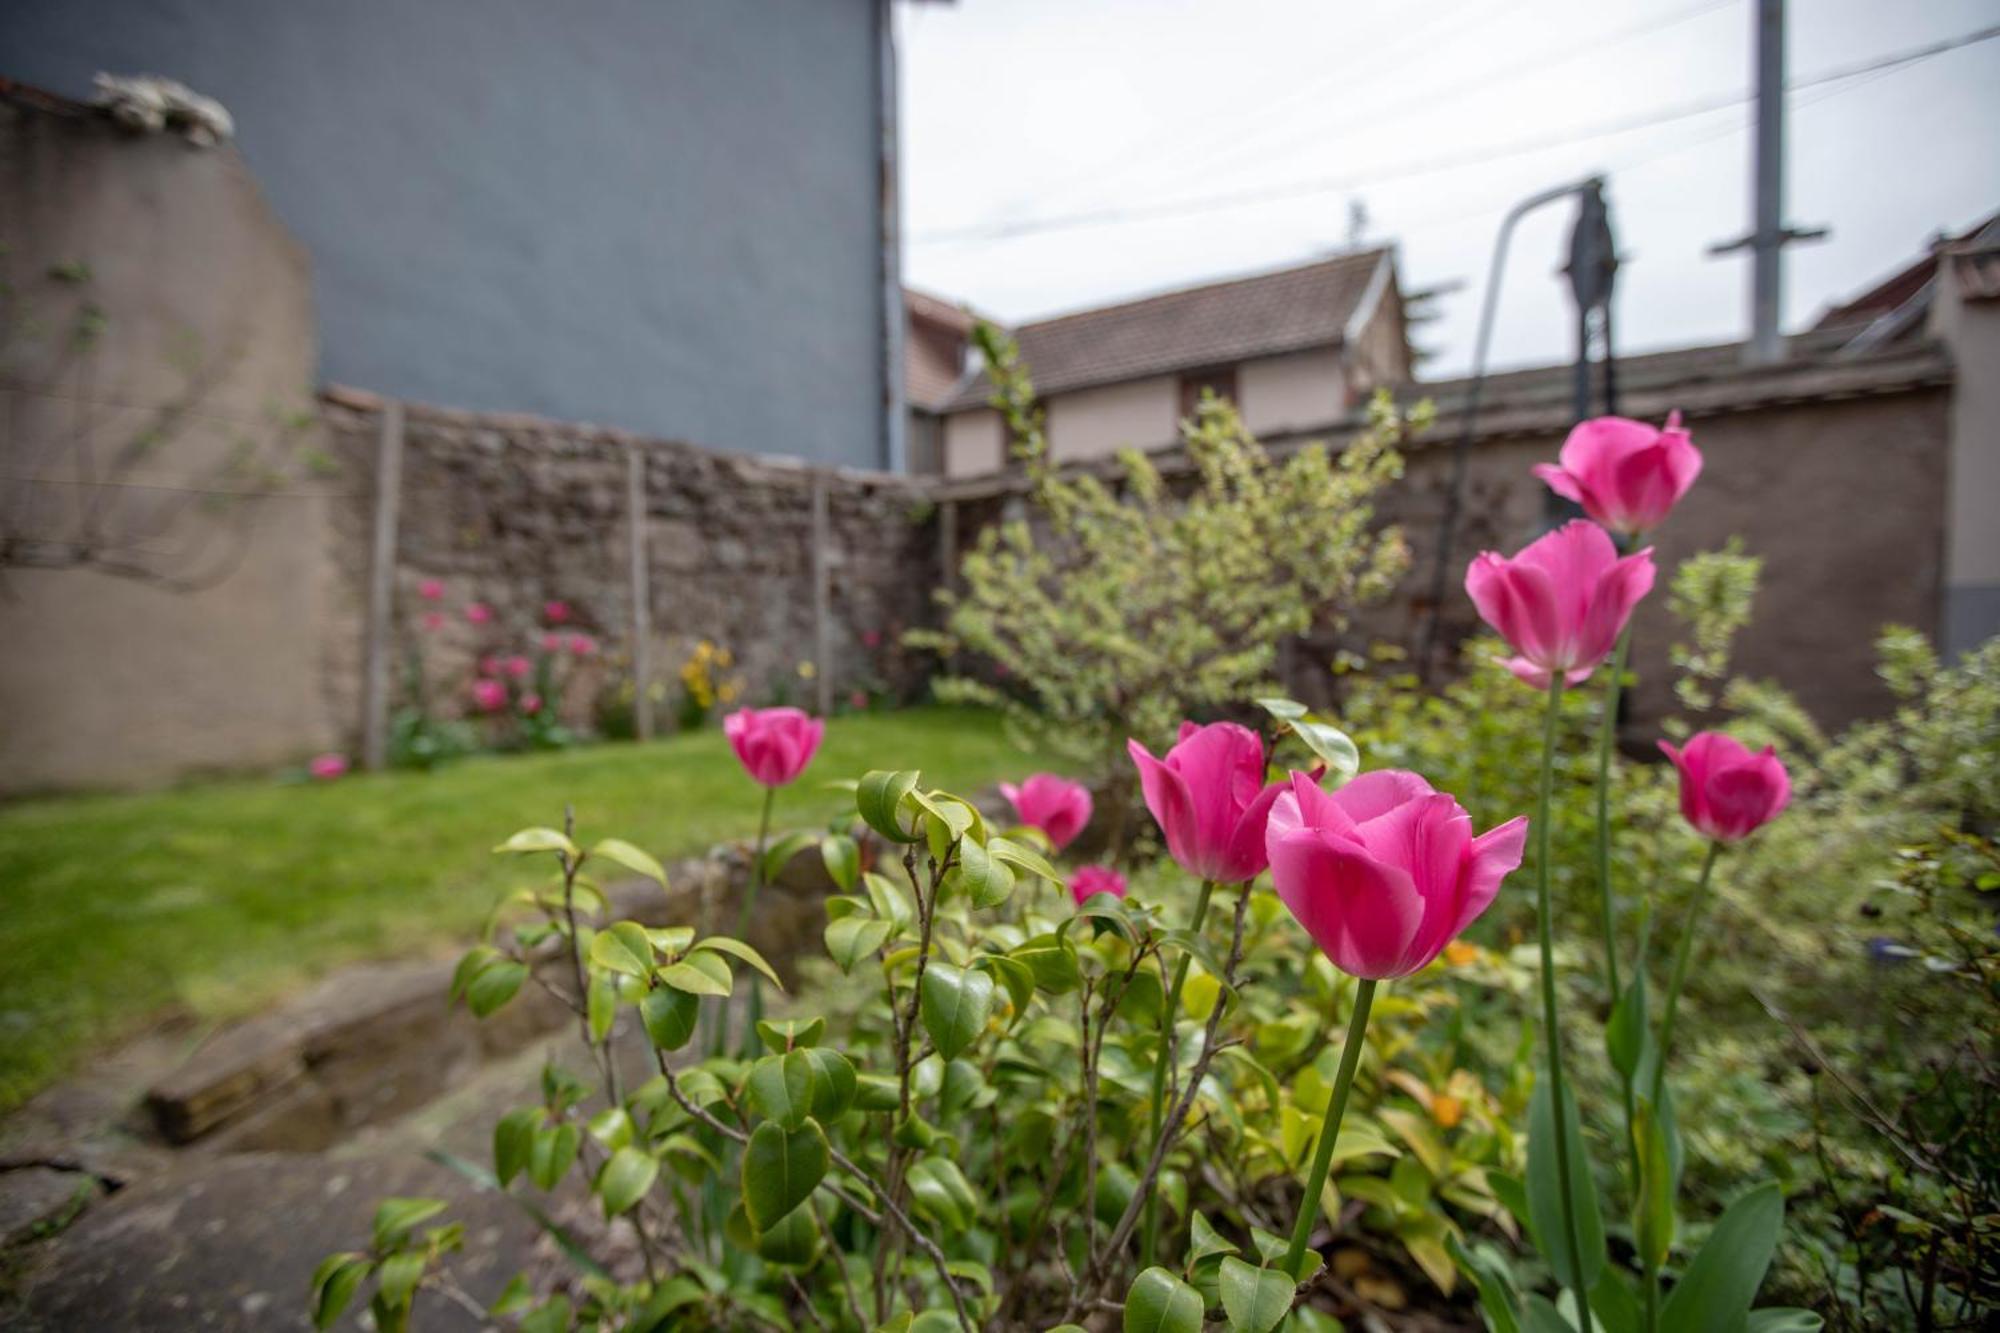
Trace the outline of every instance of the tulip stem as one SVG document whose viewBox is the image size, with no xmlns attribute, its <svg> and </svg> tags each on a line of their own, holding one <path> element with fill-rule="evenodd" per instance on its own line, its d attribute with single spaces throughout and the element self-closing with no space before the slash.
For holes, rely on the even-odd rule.
<svg viewBox="0 0 2000 1333">
<path fill-rule="evenodd" d="M 753 921 L 755 902 L 765 877 L 764 862 L 776 791 L 776 787 L 766 787 L 752 862 L 750 881 L 738 917 L 737 938 L 745 943 Z M 758 978 L 754 972 L 749 977 L 750 990 L 744 1040 L 746 1046 L 753 1042 L 755 1022 L 761 1017 L 761 994 Z M 712 1053 L 720 1057 L 727 1044 L 727 1012 L 725 1007 L 720 1017 Z"/>
<path fill-rule="evenodd" d="M 1711 840 L 1703 864 L 1699 881 L 1678 942 L 1667 995 L 1651 1084 L 1651 1100 L 1656 1107 L 1659 1103 L 1665 1067 L 1674 1031 L 1679 999 L 1685 983 L 1698 923 L 1709 892 L 1713 868 L 1722 849 L 1721 840 Z"/>
<path fill-rule="evenodd" d="M 1545 721 L 1536 818 L 1538 932 L 1543 1013 L 1554 1130 L 1554 1144 L 1564 1237 L 1582 1333 L 1592 1333 L 1592 1316 L 1582 1279 L 1583 1269 L 1570 1167 L 1566 1103 L 1553 955 L 1550 844 L 1550 814 L 1554 754 L 1564 678 L 1560 670 L 1551 673 Z"/>
<path fill-rule="evenodd" d="M 1597 784 L 1596 863 L 1609 1002 L 1615 1007 L 1622 993 L 1611 879 L 1611 854 L 1610 777 L 1623 678 L 1630 646 L 1631 632 L 1629 626 L 1619 636 L 1611 664 L 1598 747 Z"/>
<path fill-rule="evenodd" d="M 1183 950 L 1164 998 L 1161 1016 L 1161 1048 L 1154 1070 L 1151 1090 L 1149 1143 L 1158 1141 L 1164 1110 L 1166 1075 L 1174 1054 L 1173 1032 L 1179 1003 L 1192 956 Z M 1158 1233 L 1158 1195 L 1156 1190 L 1147 1197 L 1141 1234 L 1142 1268 L 1152 1265 L 1156 1253 Z M 1189 933 L 1198 935 L 1205 920 L 1216 885 L 1213 880 L 1203 879 Z"/>
<path fill-rule="evenodd" d="M 1331 1162 L 1337 1136 L 1363 1047 L 1370 1010 L 1378 982 L 1374 978 L 1359 978 L 1339 1067 L 1284 1263 L 1285 1274 L 1298 1280 Z"/>
</svg>

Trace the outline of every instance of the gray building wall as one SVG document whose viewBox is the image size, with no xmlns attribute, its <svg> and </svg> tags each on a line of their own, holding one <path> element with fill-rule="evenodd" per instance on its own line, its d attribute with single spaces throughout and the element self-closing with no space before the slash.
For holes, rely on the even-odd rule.
<svg viewBox="0 0 2000 1333">
<path fill-rule="evenodd" d="M 0 6 L 0 74 L 83 98 L 96 71 L 164 74 L 222 102 L 236 119 L 239 146 L 278 215 L 312 254 L 323 379 L 444 406 L 596 422 L 719 448 L 880 467 L 885 443 L 877 0 L 598 0 L 574 6 L 535 0 L 369 0 L 293 5 L 260 0 L 17 0 Z"/>
</svg>

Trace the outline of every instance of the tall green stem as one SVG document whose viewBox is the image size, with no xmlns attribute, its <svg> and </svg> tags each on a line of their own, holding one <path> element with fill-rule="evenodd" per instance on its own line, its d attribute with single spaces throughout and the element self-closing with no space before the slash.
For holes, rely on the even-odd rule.
<svg viewBox="0 0 2000 1333">
<path fill-rule="evenodd" d="M 1684 987 L 1698 925 L 1709 891 L 1713 868 L 1724 845 L 1719 841 L 1711 841 L 1702 868 L 1698 885 L 1677 945 L 1661 1027 L 1651 1085 L 1651 1098 L 1656 1107 L 1660 1098 L 1665 1068 L 1673 1037 L 1679 1000 Z"/>
<path fill-rule="evenodd" d="M 1607 984 L 1610 1002 L 1615 1006 L 1622 992 L 1611 879 L 1611 797 L 1610 778 L 1622 685 L 1630 644 L 1630 626 L 1619 635 L 1605 694 L 1604 714 L 1599 735 L 1597 783 L 1596 865 Z"/>
<path fill-rule="evenodd" d="M 1189 953 L 1183 952 L 1176 966 L 1161 1012 L 1161 1048 L 1154 1070 L 1151 1091 L 1148 1143 L 1158 1142 L 1164 1111 L 1166 1076 L 1173 1057 L 1175 1020 L 1191 959 Z M 1157 1248 L 1158 1226 L 1158 1193 L 1156 1189 L 1146 1199 L 1141 1235 L 1142 1268 L 1153 1263 Z M 1204 879 L 1189 932 L 1199 934 L 1206 917 L 1215 887 L 1215 881 Z"/>
<path fill-rule="evenodd" d="M 766 787 L 752 862 L 750 882 L 738 914 L 737 938 L 746 941 L 754 916 L 755 902 L 765 877 L 764 862 L 776 791 L 776 787 Z M 761 996 L 758 977 L 753 973 L 749 977 L 748 1017 L 745 1029 L 745 1041 L 754 1041 L 754 1026 L 761 1013 Z M 728 1024 L 726 1010 L 719 1020 L 713 1043 L 712 1055 L 722 1055 L 727 1044 Z"/>
<path fill-rule="evenodd" d="M 1320 1198 L 1329 1170 L 1337 1136 L 1363 1047 L 1367 1023 L 1378 981 L 1364 977 L 1359 982 L 1338 1071 L 1284 1264 L 1285 1272 L 1296 1279 L 1307 1248 L 1314 1220 L 1320 1209 Z"/>
<path fill-rule="evenodd" d="M 1553 955 L 1553 931 L 1551 893 L 1550 816 L 1554 753 L 1564 679 L 1560 671 L 1551 677 L 1546 711 L 1536 819 L 1538 928 L 1543 1015 L 1547 1053 L 1564 1241 L 1575 1286 L 1574 1292 L 1582 1333 L 1591 1333 L 1592 1321 L 1587 1292 L 1582 1285 L 1583 1264 L 1576 1222 L 1570 1164 L 1564 1080 Z"/>
</svg>

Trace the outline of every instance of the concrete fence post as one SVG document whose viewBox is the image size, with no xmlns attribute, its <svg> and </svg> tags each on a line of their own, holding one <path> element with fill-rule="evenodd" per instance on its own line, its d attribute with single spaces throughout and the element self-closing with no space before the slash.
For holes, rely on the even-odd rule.
<svg viewBox="0 0 2000 1333">
<path fill-rule="evenodd" d="M 816 468 L 811 474 L 810 501 L 811 528 L 810 543 L 813 616 L 814 674 L 816 713 L 823 718 L 831 712 L 830 612 L 829 523 L 825 475 Z"/>
<path fill-rule="evenodd" d="M 631 661 L 634 689 L 633 717 L 636 739 L 649 741 L 654 735 L 650 683 L 651 634 L 649 565 L 647 551 L 647 513 L 643 448 L 636 440 L 627 445 L 627 486 Z"/>
<path fill-rule="evenodd" d="M 364 639 L 362 707 L 362 763 L 366 769 L 378 770 L 385 766 L 387 755 L 390 678 L 391 629 L 403 464 L 404 414 L 401 402 L 390 398 L 384 403 L 376 458 L 375 494 Z"/>
</svg>

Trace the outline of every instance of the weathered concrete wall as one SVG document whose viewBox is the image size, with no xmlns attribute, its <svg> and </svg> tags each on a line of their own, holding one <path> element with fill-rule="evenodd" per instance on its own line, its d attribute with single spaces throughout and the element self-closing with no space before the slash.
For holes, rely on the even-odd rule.
<svg viewBox="0 0 2000 1333">
<path fill-rule="evenodd" d="M 97 71 L 160 73 L 219 100 L 233 113 L 242 150 L 283 220 L 310 250 L 317 274 L 324 378 L 418 401 L 607 423 L 732 451 L 781 453 L 850 466 L 882 466 L 885 376 L 876 0 L 599 0 L 583 12 L 534 0 L 348 0 L 333 4 L 275 4 L 262 0 L 68 0 L 0 5 L 4 74 L 82 98 Z"/>
<path fill-rule="evenodd" d="M 593 426 L 411 407 L 406 414 L 403 501 L 396 580 L 396 638 L 401 650 L 419 644 L 440 712 L 463 712 L 474 665 L 484 654 L 534 653 L 544 631 L 543 604 L 566 601 L 576 617 L 564 630 L 594 636 L 601 650 L 575 665 L 566 698 L 571 721 L 588 722 L 594 696 L 624 672 L 630 657 L 626 454 L 634 446 L 644 453 L 654 678 L 665 683 L 669 717 L 679 666 L 701 638 L 732 650 L 748 702 L 767 703 L 780 692 L 808 704 L 814 691 L 797 666 L 816 657 L 812 589 L 810 495 L 815 471 L 793 461 L 734 457 Z M 897 691 L 916 687 L 915 661 L 896 646 L 901 631 L 925 617 L 938 566 L 928 504 L 918 483 L 886 474 L 819 470 L 828 498 L 829 660 L 813 666 L 829 673 L 835 701 L 878 683 Z M 370 397 L 341 390 L 328 396 L 323 412 L 331 446 L 346 470 L 370 471 L 381 417 Z M 367 502 L 357 496 L 335 515 L 347 600 L 359 603 L 370 520 Z M 342 692 L 335 708 L 342 720 L 359 718 L 358 628 L 329 642 Z M 469 625 L 460 610 L 467 601 L 482 601 L 494 612 L 489 624 Z M 447 600 L 432 605 L 418 594 L 427 578 L 446 584 Z M 424 616 L 442 611 L 443 627 L 426 631 Z"/>
<path fill-rule="evenodd" d="M 1961 377 L 1955 393 L 1948 489 L 1950 512 L 1946 547 L 1942 645 L 1951 654 L 1968 650 L 2000 630 L 2000 373 L 2000 302 L 1989 297 L 1968 300 L 1960 276 L 1948 271 L 1941 274 L 1932 313 L 1933 330 L 1949 344 L 1961 366 L 1981 368 Z"/>
<path fill-rule="evenodd" d="M 1259 358 L 1242 363 L 1238 368 L 1238 403 L 1246 426 L 1260 436 L 1311 429 L 1315 424 L 1337 419 L 1348 409 L 1347 378 L 1340 349 L 1330 347 L 1277 357 Z"/>
<path fill-rule="evenodd" d="M 321 683 L 320 634 L 331 600 L 328 483 L 300 465 L 315 441 L 292 415 L 310 409 L 315 340 L 307 260 L 269 211 L 234 149 L 195 149 L 175 137 L 133 137 L 96 116 L 42 113 L 0 103 L 0 265 L 8 285 L 0 360 L 0 529 L 0 791 L 153 782 L 205 770 L 289 761 L 332 742 L 336 730 Z"/>
</svg>

